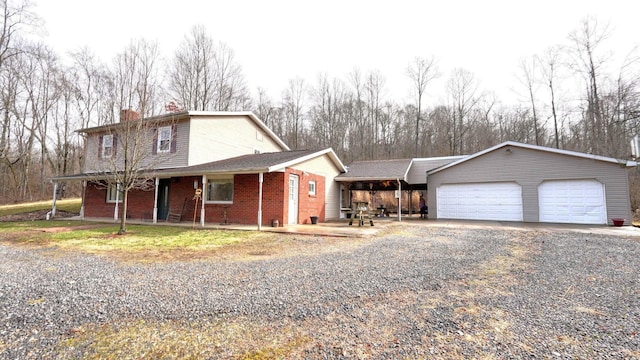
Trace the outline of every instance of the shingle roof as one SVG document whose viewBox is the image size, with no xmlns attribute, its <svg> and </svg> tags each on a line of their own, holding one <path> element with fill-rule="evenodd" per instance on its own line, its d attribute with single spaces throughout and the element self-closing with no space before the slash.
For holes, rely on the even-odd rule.
<svg viewBox="0 0 640 360">
<path fill-rule="evenodd" d="M 411 159 L 395 159 L 393 160 L 356 161 L 347 166 L 348 172 L 336 176 L 336 181 L 357 181 L 380 180 L 389 180 L 402 179 L 404 180 L 411 163 Z"/>
<path fill-rule="evenodd" d="M 209 173 L 216 172 L 234 172 L 232 173 L 270 171 L 270 168 L 276 167 L 316 153 L 319 150 L 296 150 L 292 151 L 276 152 L 268 153 L 252 154 L 196 165 L 172 169 L 163 169 L 155 171 L 160 175 L 164 172 L 189 172 L 200 173 L 205 172 Z"/>
<path fill-rule="evenodd" d="M 340 171 L 344 171 L 344 167 L 331 148 L 322 150 L 298 150 L 244 155 L 236 157 L 197 165 L 182 167 L 150 170 L 147 172 L 159 176 L 191 176 L 204 174 L 221 173 L 255 173 L 276 171 L 325 154 L 329 156 Z M 90 178 L 97 174 L 78 174 L 74 175 L 53 177 L 52 180 L 76 180 Z M 108 174 L 100 174 L 105 176 Z"/>
<path fill-rule="evenodd" d="M 539 151 L 577 157 L 612 163 L 622 165 L 628 167 L 634 167 L 638 165 L 638 163 L 634 161 L 619 159 L 584 153 L 566 150 L 534 145 L 510 141 L 507 141 L 461 159 L 442 166 L 438 168 L 431 170 L 429 174 L 437 173 L 438 172 L 465 162 L 501 148 L 510 146 L 524 148 Z"/>
</svg>

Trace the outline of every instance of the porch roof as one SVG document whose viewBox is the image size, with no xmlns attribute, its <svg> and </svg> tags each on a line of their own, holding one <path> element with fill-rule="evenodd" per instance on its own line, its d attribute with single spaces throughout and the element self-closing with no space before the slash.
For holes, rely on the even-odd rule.
<svg viewBox="0 0 640 360">
<path fill-rule="evenodd" d="M 343 182 L 368 181 L 405 180 L 412 161 L 412 159 L 395 159 L 393 160 L 382 160 L 360 161 L 356 161 L 350 164 L 347 168 L 347 172 L 339 175 L 335 179 L 336 181 Z"/>
<path fill-rule="evenodd" d="M 196 176 L 206 174 L 231 174 L 254 173 L 265 173 L 284 170 L 286 167 L 295 165 L 322 155 L 326 154 L 340 171 L 347 171 L 331 148 L 321 150 L 299 150 L 254 154 L 250 154 L 203 164 L 174 168 L 156 169 L 150 169 L 142 172 L 148 176 L 166 177 L 185 176 Z M 109 173 L 84 173 L 72 175 L 52 177 L 53 181 L 68 180 L 82 180 L 100 178 L 109 178 Z"/>
</svg>

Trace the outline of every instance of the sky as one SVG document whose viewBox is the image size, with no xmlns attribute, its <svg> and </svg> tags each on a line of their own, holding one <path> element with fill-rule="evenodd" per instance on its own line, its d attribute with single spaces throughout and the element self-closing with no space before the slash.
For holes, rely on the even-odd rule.
<svg viewBox="0 0 640 360">
<path fill-rule="evenodd" d="M 596 16 L 600 23 L 609 23 L 613 34 L 607 43 L 620 57 L 640 43 L 640 23 L 637 19 L 640 2 L 633 0 L 555 0 L 409 1 L 405 0 L 383 1 L 330 0 L 316 1 L 183 0 L 179 1 L 114 0 L 104 1 L 70 0 L 35 0 L 37 13 L 43 18 L 47 32 L 45 41 L 60 53 L 87 46 L 105 61 L 109 61 L 133 39 L 142 38 L 158 41 L 162 53 L 169 59 L 179 44 L 194 25 L 204 25 L 214 40 L 224 42 L 233 49 L 252 92 L 261 87 L 277 100 L 291 78 L 302 77 L 308 84 L 314 84 L 320 72 L 343 79 L 356 67 L 365 72 L 378 70 L 386 79 L 388 98 L 410 103 L 410 83 L 406 75 L 407 66 L 414 58 L 435 56 L 442 76 L 427 88 L 427 95 L 437 99 L 444 96 L 444 83 L 453 69 L 460 67 L 472 72 L 478 80 L 482 89 L 495 92 L 499 98 L 518 101 L 518 85 L 515 79 L 520 58 L 542 53 L 549 46 L 567 42 L 567 36 L 588 16 Z"/>
</svg>

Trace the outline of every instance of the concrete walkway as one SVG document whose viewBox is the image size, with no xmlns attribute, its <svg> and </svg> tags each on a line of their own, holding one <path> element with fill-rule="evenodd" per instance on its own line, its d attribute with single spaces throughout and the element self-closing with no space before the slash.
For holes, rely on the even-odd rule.
<svg viewBox="0 0 640 360">
<path fill-rule="evenodd" d="M 280 227 L 262 226 L 260 231 L 280 233 L 340 237 L 363 237 L 375 235 L 381 230 L 393 225 L 414 226 L 465 228 L 492 228 L 510 230 L 533 231 L 566 232 L 620 236 L 640 237 L 640 228 L 629 226 L 619 227 L 600 225 L 555 224 L 541 223 L 506 222 L 421 219 L 417 216 L 403 218 L 400 224 L 396 217 L 382 218 L 374 218 L 374 226 L 370 226 L 367 222 L 362 228 L 355 223 L 350 226 L 347 220 L 332 220 L 322 223 L 314 224 L 285 225 Z M 257 225 L 207 223 L 203 228 L 197 223 L 194 228 L 191 222 L 166 222 L 162 221 L 154 224 L 160 226 L 175 226 L 203 229 L 258 231 Z M 86 221 L 117 224 L 112 219 L 98 218 L 85 218 Z M 126 224 L 133 224 L 154 225 L 150 221 L 128 220 Z M 67 219 L 80 220 L 79 216 Z"/>
</svg>

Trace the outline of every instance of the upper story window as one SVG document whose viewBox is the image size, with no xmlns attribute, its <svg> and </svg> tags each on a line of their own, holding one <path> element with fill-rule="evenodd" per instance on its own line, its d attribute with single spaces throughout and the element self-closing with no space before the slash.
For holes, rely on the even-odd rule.
<svg viewBox="0 0 640 360">
<path fill-rule="evenodd" d="M 110 134 L 106 135 L 101 136 L 101 143 L 102 141 L 100 152 L 101 150 L 101 157 L 104 158 L 111 158 L 114 152 L 114 135 Z"/>
<path fill-rule="evenodd" d="M 157 148 L 157 152 L 160 153 L 170 152 L 171 148 L 172 132 L 172 126 L 166 126 L 158 128 Z"/>
</svg>

